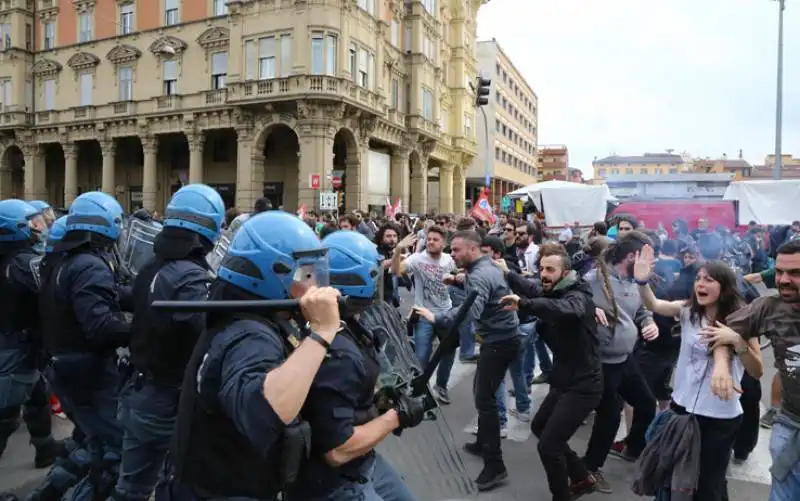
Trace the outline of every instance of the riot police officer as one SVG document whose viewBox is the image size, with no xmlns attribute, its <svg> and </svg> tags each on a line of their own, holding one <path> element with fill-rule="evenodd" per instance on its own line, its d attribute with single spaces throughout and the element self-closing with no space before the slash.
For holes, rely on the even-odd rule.
<svg viewBox="0 0 800 501">
<path fill-rule="evenodd" d="M 197 341 L 205 326 L 205 315 L 201 313 L 172 313 L 151 309 L 150 305 L 153 300 L 203 300 L 207 297 L 211 276 L 205 257 L 212 249 L 220 234 L 225 211 L 224 201 L 214 188 L 201 184 L 191 184 L 180 189 L 174 194 L 165 211 L 164 228 L 156 237 L 154 244 L 154 258 L 139 272 L 134 283 L 134 317 L 132 326 L 131 357 L 135 373 L 121 394 L 119 415 L 125 429 L 124 444 L 120 473 L 113 497 L 118 500 L 144 501 L 149 498 L 157 482 L 174 431 L 180 388 L 187 362 Z"/>
<path fill-rule="evenodd" d="M 88 192 L 77 197 L 71 206 L 67 218 L 65 235 L 55 247 L 54 252 L 63 254 L 57 267 L 43 278 L 39 302 L 44 322 L 43 335 L 45 348 L 51 357 L 52 385 L 63 406 L 70 411 L 76 424 L 86 435 L 91 455 L 90 473 L 76 485 L 72 492 L 72 499 L 84 499 L 90 496 L 106 495 L 115 483 L 123 430 L 116 418 L 119 381 L 116 348 L 129 344 L 130 326 L 122 313 L 116 275 L 109 256 L 111 248 L 119 236 L 122 219 L 122 208 L 112 196 L 99 192 Z"/>
<path fill-rule="evenodd" d="M 181 392 L 174 442 L 171 447 L 170 459 L 175 465 L 168 493 L 157 491 L 156 498 L 189 500 L 235 498 L 274 499 L 282 488 L 296 477 L 297 464 L 306 449 L 308 429 L 298 416 L 314 376 L 336 337 L 340 322 L 337 290 L 322 286 L 327 284 L 327 255 L 313 231 L 300 219 L 284 212 L 270 211 L 249 218 L 237 232 L 210 290 L 210 300 L 240 300 L 300 298 L 300 310 L 309 323 L 309 334 L 301 343 L 297 341 L 287 312 L 244 313 L 232 311 L 212 311 L 207 314 L 207 329 L 198 342 L 188 364 Z"/>
<path fill-rule="evenodd" d="M 32 220 L 38 213 L 32 206 L 22 200 L 10 199 L 0 202 L 0 308 L 0 456 L 4 452 L 9 437 L 20 425 L 20 408 L 24 406 L 23 418 L 26 424 L 36 451 L 34 463 L 37 468 L 49 467 L 55 460 L 60 447 L 51 435 L 51 417 L 48 392 L 41 375 L 43 357 L 39 330 L 38 285 L 31 262 L 39 258 L 33 247 L 40 235 L 32 228 Z"/>
<path fill-rule="evenodd" d="M 391 408 L 380 414 L 374 403 L 375 389 L 381 370 L 378 339 L 358 322 L 359 313 L 371 305 L 376 292 L 376 280 L 380 273 L 379 257 L 376 246 L 360 233 L 339 231 L 327 236 L 322 242 L 329 252 L 331 284 L 348 297 L 344 327 L 332 344 L 330 354 L 318 372 L 301 413 L 311 426 L 312 445 L 311 456 L 302 471 L 300 479 L 288 493 L 288 501 L 344 501 L 398 499 L 397 493 L 407 493 L 401 499 L 414 499 L 397 473 L 384 460 L 380 461 L 380 470 L 376 471 L 376 446 L 394 431 L 416 426 L 424 419 L 424 405 L 422 400 L 399 395 Z M 389 492 L 376 492 L 376 474 L 387 487 Z M 395 481 L 387 482 L 386 477 L 392 477 Z"/>
</svg>

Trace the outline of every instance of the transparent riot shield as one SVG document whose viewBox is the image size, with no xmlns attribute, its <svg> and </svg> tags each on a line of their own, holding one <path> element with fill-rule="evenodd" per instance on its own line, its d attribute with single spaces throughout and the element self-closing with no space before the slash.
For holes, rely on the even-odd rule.
<svg viewBox="0 0 800 501">
<path fill-rule="evenodd" d="M 206 259 L 214 275 L 216 275 L 220 265 L 227 252 L 230 245 L 230 238 L 227 234 L 223 234 L 219 239 L 211 252 L 207 254 Z"/>
<path fill-rule="evenodd" d="M 456 445 L 455 437 L 441 409 L 436 407 L 427 413 L 428 418 L 418 426 L 404 431 L 400 437 L 389 435 L 377 449 L 410 482 L 409 486 L 421 500 L 433 501 L 473 499 L 478 493 Z M 422 373 L 406 330 L 406 323 L 397 309 L 383 301 L 376 301 L 360 316 L 359 323 L 368 330 L 375 333 L 382 350 L 380 377 L 378 387 L 407 385 Z"/>
<path fill-rule="evenodd" d="M 130 218 L 123 229 L 118 248 L 119 252 L 120 265 L 125 268 L 128 273 L 135 277 L 138 273 L 150 260 L 154 254 L 153 248 L 156 236 L 160 233 L 163 227 L 161 224 L 155 221 L 144 221 L 134 218 Z"/>
<path fill-rule="evenodd" d="M 38 289 L 41 285 L 40 270 L 42 261 L 44 256 L 38 256 L 30 260 L 30 268 L 36 284 Z"/>
</svg>

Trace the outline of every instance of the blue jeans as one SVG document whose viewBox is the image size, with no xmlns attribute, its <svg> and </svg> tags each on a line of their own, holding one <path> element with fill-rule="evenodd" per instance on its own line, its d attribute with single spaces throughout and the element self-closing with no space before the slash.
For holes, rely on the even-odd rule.
<svg viewBox="0 0 800 501">
<path fill-rule="evenodd" d="M 516 409 L 520 412 L 528 412 L 531 407 L 531 399 L 528 390 L 529 384 L 526 384 L 523 366 L 526 353 L 526 347 L 529 343 L 530 337 L 522 333 L 522 339 L 520 351 L 517 357 L 511 364 L 509 368 L 509 372 L 511 376 L 516 404 Z M 499 387 L 496 396 L 501 426 L 505 425 L 507 421 L 507 410 L 505 402 L 506 389 L 504 380 Z"/>
<path fill-rule="evenodd" d="M 159 384 L 147 379 L 140 388 L 136 388 L 134 382 L 128 382 L 122 392 L 118 414 L 120 422 L 124 424 L 125 430 L 122 446 L 122 458 L 119 477 L 116 484 L 116 491 L 119 497 L 133 501 L 146 501 L 153 492 L 159 480 L 166 480 L 164 473 L 164 462 L 175 427 L 179 394 L 179 388 Z"/>
<path fill-rule="evenodd" d="M 461 360 L 476 356 L 476 349 L 475 336 L 476 326 L 474 322 L 465 322 L 459 327 L 460 354 L 459 356 Z M 462 305 L 465 298 L 465 294 L 464 289 L 457 287 L 449 286 L 449 293 L 454 310 L 458 308 Z"/>
<path fill-rule="evenodd" d="M 377 453 L 374 460 L 365 462 L 363 468 L 363 478 L 367 480 L 363 482 L 355 481 L 344 481 L 331 492 L 322 496 L 310 497 L 305 501 L 417 501 L 393 466 Z"/>
<path fill-rule="evenodd" d="M 527 337 L 526 341 L 523 344 L 524 354 L 523 352 L 522 369 L 525 383 L 530 386 L 534 377 L 534 373 L 536 362 L 536 354 L 535 341 L 539 338 L 536 329 L 536 320 L 519 326 L 521 333 Z"/>
<path fill-rule="evenodd" d="M 424 370 L 432 354 L 433 350 L 434 326 L 429 322 L 423 318 L 419 318 L 414 328 L 414 333 L 415 353 L 420 364 Z M 436 382 L 436 386 L 446 389 L 455 357 L 455 351 L 443 357 L 437 369 Z"/>
<path fill-rule="evenodd" d="M 544 340 L 539 336 L 535 328 L 533 332 L 534 336 L 532 340 L 535 352 L 535 355 L 539 362 L 539 367 L 542 373 L 548 376 L 552 370 L 552 362 Z"/>
<path fill-rule="evenodd" d="M 800 461 L 797 460 L 787 476 L 780 480 L 773 476 L 770 494 L 769 501 L 794 501 L 800 498 Z M 795 433 L 800 433 L 781 423 L 777 423 L 773 424 L 771 442 L 769 448 L 773 462 Z"/>
</svg>

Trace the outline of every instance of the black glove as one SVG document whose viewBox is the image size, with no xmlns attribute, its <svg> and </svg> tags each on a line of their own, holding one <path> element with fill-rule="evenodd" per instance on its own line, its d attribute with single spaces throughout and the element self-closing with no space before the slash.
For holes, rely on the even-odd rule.
<svg viewBox="0 0 800 501">
<path fill-rule="evenodd" d="M 403 394 L 397 396 L 395 405 L 395 409 L 398 415 L 400 425 L 399 430 L 415 427 L 423 421 L 425 414 L 425 408 L 423 398 L 416 398 Z"/>
</svg>

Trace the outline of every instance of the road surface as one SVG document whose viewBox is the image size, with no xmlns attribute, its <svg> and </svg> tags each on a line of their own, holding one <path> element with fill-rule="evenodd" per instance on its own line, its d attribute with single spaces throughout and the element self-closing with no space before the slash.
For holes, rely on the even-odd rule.
<svg viewBox="0 0 800 501">
<path fill-rule="evenodd" d="M 551 499 L 544 473 L 536 451 L 536 439 L 531 436 L 528 424 L 519 422 L 509 415 L 509 436 L 503 443 L 506 464 L 509 470 L 509 481 L 507 485 L 493 492 L 480 495 L 479 499 L 489 501 L 523 501 Z M 768 496 L 770 479 L 769 468 L 771 463 L 767 448 L 770 437 L 770 430 L 760 429 L 758 446 L 746 463 L 740 466 L 731 466 L 728 477 L 730 501 L 764 501 Z M 443 408 L 458 448 L 465 442 L 473 439 L 470 431 L 477 418 L 472 402 L 471 381 L 476 366 L 456 362 L 451 375 L 450 389 L 452 404 Z M 24 428 L 12 436 L 7 449 L 0 461 L 0 490 L 11 490 L 19 494 L 27 492 L 46 471 L 33 469 L 33 450 Z M 643 499 L 630 492 L 634 465 L 609 457 L 604 471 L 614 490 L 613 497 L 600 494 L 593 494 L 584 498 L 590 500 L 634 501 Z M 769 382 L 775 372 L 771 349 L 765 352 L 765 374 L 762 380 L 764 406 L 769 404 Z M 591 422 L 581 428 L 571 443 L 578 452 L 584 451 L 591 428 Z M 70 430 L 69 422 L 54 417 L 55 434 L 59 437 L 66 436 Z M 475 477 L 480 470 L 481 464 L 478 459 L 462 454 L 468 469 Z M 534 410 L 546 393 L 547 387 L 539 385 L 533 389 Z M 414 430 L 407 430 L 401 440 L 420 441 L 420 435 L 415 436 Z M 412 489 L 420 489 L 420 482 L 414 478 L 406 478 Z M 405 313 L 413 298 L 405 294 L 403 309 Z M 418 492 L 421 501 L 440 501 L 425 496 L 425 492 Z M 507 408 L 514 408 L 513 398 L 509 397 Z M 624 434 L 625 427 L 623 422 L 620 435 Z"/>
</svg>

